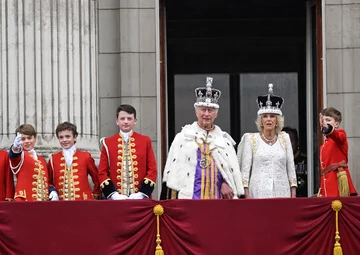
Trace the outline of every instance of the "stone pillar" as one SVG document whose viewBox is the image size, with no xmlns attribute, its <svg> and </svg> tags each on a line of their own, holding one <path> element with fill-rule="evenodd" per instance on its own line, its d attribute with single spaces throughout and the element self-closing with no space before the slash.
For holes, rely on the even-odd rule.
<svg viewBox="0 0 360 255">
<path fill-rule="evenodd" d="M 159 1 L 151 0 L 99 0 L 99 87 L 100 109 L 100 123 L 104 123 L 100 128 L 100 136 L 110 136 L 119 131 L 115 123 L 116 115 L 116 108 L 121 104 L 131 104 L 137 109 L 137 123 L 135 130 L 151 138 L 154 152 L 159 166 L 161 162 L 158 147 L 159 142 L 158 123 L 158 103 L 157 86 L 158 82 L 156 75 L 159 66 L 156 61 L 157 49 L 156 37 L 158 37 L 156 29 L 156 18 L 159 14 L 158 9 Z M 152 198 L 158 198 L 158 194 L 161 188 L 161 180 L 158 180 L 158 184 Z M 162 170 L 158 167 L 159 172 Z"/>
<path fill-rule="evenodd" d="M 0 36 L 0 101 L 0 135 L 1 147 L 9 147 L 13 141 L 15 128 L 23 123 L 33 124 L 38 133 L 36 148 L 39 154 L 46 155 L 60 148 L 56 138 L 55 131 L 57 124 L 68 120 L 78 126 L 79 136 L 77 147 L 95 153 L 94 157 L 97 158 L 99 153 L 98 116 L 97 46 L 97 36 L 96 17 L 97 1 L 91 0 L 25 0 L 21 1 L 13 0 L 2 0 L 0 7 L 0 21 L 1 25 Z"/>
<path fill-rule="evenodd" d="M 325 34 L 326 56 L 326 88 L 327 106 L 333 106 L 342 112 L 343 120 L 340 127 L 346 129 L 349 147 L 348 156 L 348 164 L 352 179 L 358 192 L 360 191 L 360 155 L 360 128 L 359 130 L 360 120 L 359 114 L 360 108 L 360 33 L 360 0 L 325 0 Z"/>
</svg>

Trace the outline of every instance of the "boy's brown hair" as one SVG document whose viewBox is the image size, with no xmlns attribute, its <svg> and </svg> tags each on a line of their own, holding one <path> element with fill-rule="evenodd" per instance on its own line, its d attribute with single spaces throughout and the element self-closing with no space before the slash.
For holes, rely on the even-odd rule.
<svg viewBox="0 0 360 255">
<path fill-rule="evenodd" d="M 124 105 L 120 105 L 117 109 L 116 114 L 116 118 L 118 118 L 120 111 L 124 111 L 128 113 L 129 114 L 133 114 L 135 119 L 136 119 L 136 110 L 133 106 L 126 104 L 122 104 Z"/>
<path fill-rule="evenodd" d="M 24 124 L 20 125 L 15 131 L 16 136 L 18 132 L 25 135 L 32 136 L 36 137 L 37 134 L 34 127 L 32 125 L 28 124 Z"/>
<path fill-rule="evenodd" d="M 334 118 L 335 121 L 341 123 L 342 119 L 342 117 L 341 112 L 336 109 L 333 107 L 330 107 L 323 109 L 321 113 L 322 113 L 323 116 L 328 116 Z"/>
<path fill-rule="evenodd" d="M 73 124 L 69 122 L 64 122 L 60 124 L 59 124 L 56 129 L 56 136 L 58 137 L 59 132 L 61 132 L 67 130 L 71 131 L 74 137 L 77 137 L 78 135 L 77 129 L 76 125 Z"/>
</svg>

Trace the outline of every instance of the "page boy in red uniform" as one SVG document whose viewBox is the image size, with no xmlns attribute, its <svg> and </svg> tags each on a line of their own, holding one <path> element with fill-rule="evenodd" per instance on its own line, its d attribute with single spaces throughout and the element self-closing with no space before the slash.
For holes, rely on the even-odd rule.
<svg viewBox="0 0 360 255">
<path fill-rule="evenodd" d="M 95 164 L 94 160 L 89 152 L 78 150 L 75 145 L 78 135 L 77 126 L 69 122 L 65 122 L 58 125 L 56 129 L 56 135 L 63 150 L 51 155 L 48 165 L 50 181 L 59 193 L 60 200 L 86 200 L 99 199 L 101 194 L 97 168 Z M 93 190 L 92 191 L 88 179 L 88 175 L 90 175 L 94 184 Z"/>
<path fill-rule="evenodd" d="M 348 167 L 348 145 L 346 132 L 342 129 L 338 128 L 342 120 L 341 112 L 332 107 L 323 109 L 319 116 L 319 119 L 321 130 L 325 137 L 324 143 L 320 148 L 320 187 L 318 195 L 327 197 L 344 196 L 356 196 L 357 194 L 352 181 Z"/>
<path fill-rule="evenodd" d="M 23 124 L 17 128 L 15 132 L 17 135 L 9 151 L 10 167 L 13 173 L 16 175 L 17 181 L 14 198 L 17 201 L 35 201 L 54 200 L 58 200 L 58 195 L 55 189 L 52 185 L 49 185 L 49 178 L 48 171 L 45 159 L 37 154 L 34 148 L 36 141 L 36 132 L 33 126 L 29 124 Z"/>
<path fill-rule="evenodd" d="M 3 150 L 0 150 L 0 201 L 4 201 L 5 200 L 9 201 L 13 199 L 14 197 L 14 184 L 13 175 L 11 171 L 10 172 L 9 161 L 8 152 Z"/>
<path fill-rule="evenodd" d="M 157 176 L 157 171 L 156 162 L 152 147 L 150 138 L 146 136 L 133 131 L 136 121 L 136 111 L 134 107 L 130 105 L 121 105 L 117 108 L 116 117 L 116 123 L 119 128 L 119 132 L 112 136 L 101 140 L 104 147 L 102 147 L 99 166 L 99 178 L 104 196 L 108 199 L 114 200 L 129 199 L 140 199 L 149 198 L 154 189 Z"/>
</svg>

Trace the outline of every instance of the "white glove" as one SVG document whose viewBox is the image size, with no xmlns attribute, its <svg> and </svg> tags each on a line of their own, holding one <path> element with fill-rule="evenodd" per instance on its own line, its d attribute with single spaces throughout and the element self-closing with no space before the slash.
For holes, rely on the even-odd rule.
<svg viewBox="0 0 360 255">
<path fill-rule="evenodd" d="M 148 197 L 144 194 L 140 192 L 138 193 L 132 193 L 129 197 L 129 199 L 144 199 Z"/>
<path fill-rule="evenodd" d="M 129 198 L 125 195 L 119 194 L 118 192 L 114 192 L 110 197 L 109 199 L 112 200 L 125 200 Z"/>
<path fill-rule="evenodd" d="M 16 152 L 21 151 L 22 147 L 22 145 L 21 134 L 18 132 L 13 143 L 13 150 Z"/>
<path fill-rule="evenodd" d="M 56 201 L 59 200 L 58 193 L 55 191 L 51 191 L 49 195 L 49 199 L 52 201 Z"/>
</svg>

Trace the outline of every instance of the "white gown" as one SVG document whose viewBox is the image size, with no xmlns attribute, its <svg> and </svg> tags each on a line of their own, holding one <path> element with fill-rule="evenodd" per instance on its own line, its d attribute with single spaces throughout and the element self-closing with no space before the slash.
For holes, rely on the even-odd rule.
<svg viewBox="0 0 360 255">
<path fill-rule="evenodd" d="M 254 198 L 264 198 L 287 197 L 291 197 L 290 187 L 296 187 L 296 176 L 292 150 L 290 140 L 288 135 L 283 133 L 278 138 L 274 145 L 269 145 L 262 140 L 259 133 L 256 133 L 254 138 L 256 139 L 256 145 L 254 145 L 254 141 L 251 140 L 251 133 L 245 141 L 242 157 L 241 170 L 243 177 L 243 181 L 244 187 L 249 187 L 249 197 Z"/>
</svg>

